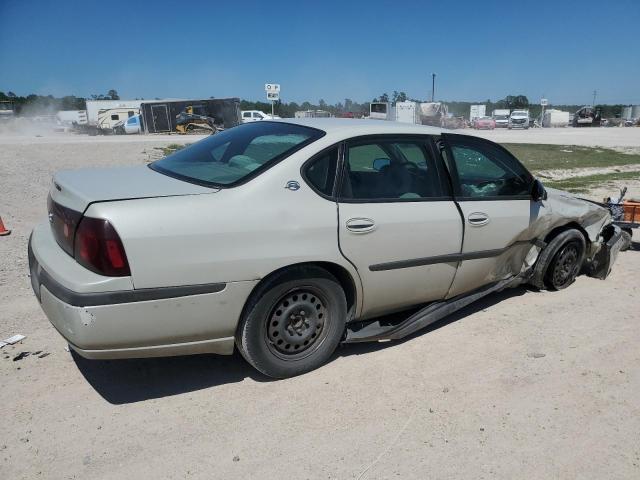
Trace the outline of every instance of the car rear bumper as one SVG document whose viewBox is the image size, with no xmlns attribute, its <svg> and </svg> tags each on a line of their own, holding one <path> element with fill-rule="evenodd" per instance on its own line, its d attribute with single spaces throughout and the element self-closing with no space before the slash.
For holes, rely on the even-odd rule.
<svg viewBox="0 0 640 480">
<path fill-rule="evenodd" d="M 69 289 L 42 266 L 53 263 L 50 259 L 43 259 L 37 247 L 44 239 L 35 237 L 39 233 L 35 231 L 29 241 L 29 264 L 32 288 L 50 322 L 76 352 L 87 358 L 129 358 L 206 353 L 229 354 L 233 352 L 235 331 L 245 302 L 257 281 L 237 282 L 164 288 L 94 292 L 80 292 Z M 59 248 L 57 254 L 54 249 L 42 249 L 48 253 L 69 256 Z"/>
</svg>

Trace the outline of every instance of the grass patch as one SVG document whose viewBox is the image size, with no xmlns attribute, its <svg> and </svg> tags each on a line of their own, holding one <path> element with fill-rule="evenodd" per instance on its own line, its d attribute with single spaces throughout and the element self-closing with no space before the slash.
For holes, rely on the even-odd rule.
<svg viewBox="0 0 640 480">
<path fill-rule="evenodd" d="M 183 144 L 179 144 L 173 143 L 163 147 L 154 147 L 155 149 L 160 150 L 163 152 L 164 156 L 166 156 L 186 147 L 187 145 Z"/>
<path fill-rule="evenodd" d="M 577 146 L 537 144 L 507 144 L 501 144 L 517 157 L 528 169 L 534 172 L 541 170 L 554 169 L 567 169 L 591 167 L 605 167 L 635 164 L 640 164 L 640 154 L 627 154 L 606 148 Z"/>
<path fill-rule="evenodd" d="M 586 193 L 591 189 L 613 181 L 628 180 L 636 180 L 640 179 L 640 172 L 611 172 L 613 173 L 598 174 L 553 181 L 543 181 L 544 185 L 551 187 L 576 193 Z"/>
</svg>

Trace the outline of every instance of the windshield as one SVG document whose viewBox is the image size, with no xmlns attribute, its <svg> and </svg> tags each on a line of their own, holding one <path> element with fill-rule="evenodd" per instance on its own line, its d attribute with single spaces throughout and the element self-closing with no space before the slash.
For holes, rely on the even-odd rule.
<svg viewBox="0 0 640 480">
<path fill-rule="evenodd" d="M 245 181 L 261 172 L 324 135 L 320 130 L 293 124 L 265 121 L 246 124 L 223 131 L 185 148 L 151 164 L 151 168 L 161 173 L 194 183 L 209 186 L 230 186 Z"/>
<path fill-rule="evenodd" d="M 511 115 L 514 116 L 527 116 L 528 114 L 528 112 L 524 111 L 513 111 Z"/>
<path fill-rule="evenodd" d="M 495 118 L 497 120 L 504 120 L 508 118 L 506 115 L 496 115 Z"/>
</svg>

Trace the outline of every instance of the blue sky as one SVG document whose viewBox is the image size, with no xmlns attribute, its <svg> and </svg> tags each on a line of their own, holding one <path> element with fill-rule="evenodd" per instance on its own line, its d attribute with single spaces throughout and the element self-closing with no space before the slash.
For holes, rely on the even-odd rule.
<svg viewBox="0 0 640 480">
<path fill-rule="evenodd" d="M 251 1 L 182 2 L 176 1 L 0 0 L 0 90 L 25 95 L 30 93 L 87 96 L 115 88 L 122 98 L 180 97 L 185 98 L 236 96 L 254 100 L 264 99 L 264 82 L 280 82 L 283 101 L 341 101 L 347 98 L 365 102 L 384 92 L 405 91 L 410 97 L 429 98 L 432 72 L 437 73 L 436 98 L 446 100 L 497 100 L 509 94 L 524 94 L 534 101 L 544 95 L 553 103 L 591 103 L 594 88 L 601 103 L 640 103 L 640 0 L 630 0 L 444 1 Z"/>
</svg>

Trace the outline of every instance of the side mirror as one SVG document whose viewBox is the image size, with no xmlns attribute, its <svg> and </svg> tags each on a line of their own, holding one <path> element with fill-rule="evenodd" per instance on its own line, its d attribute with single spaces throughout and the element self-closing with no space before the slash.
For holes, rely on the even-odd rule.
<svg viewBox="0 0 640 480">
<path fill-rule="evenodd" d="M 378 158 L 373 161 L 372 167 L 374 171 L 380 171 L 381 169 L 390 165 L 390 159 L 386 158 Z"/>
<path fill-rule="evenodd" d="M 532 186 L 531 195 L 532 199 L 537 202 L 543 200 L 547 200 L 548 197 L 547 192 L 542 183 L 537 179 L 535 179 Z"/>
</svg>

